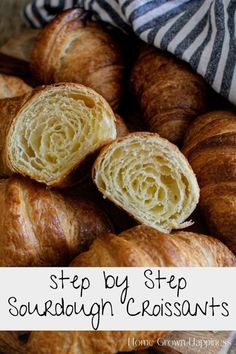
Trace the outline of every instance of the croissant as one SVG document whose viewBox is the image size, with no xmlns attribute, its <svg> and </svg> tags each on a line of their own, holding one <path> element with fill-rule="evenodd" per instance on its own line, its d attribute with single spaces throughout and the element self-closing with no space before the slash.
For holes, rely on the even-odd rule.
<svg viewBox="0 0 236 354">
<path fill-rule="evenodd" d="M 0 331 L 0 353 L 3 354 L 25 354 L 24 351 L 26 342 L 28 338 L 28 336 L 24 336 L 26 332 L 16 331 Z"/>
<path fill-rule="evenodd" d="M 196 119 L 190 127 L 187 133 L 183 150 L 197 176 L 201 190 L 200 207 L 207 223 L 207 225 L 212 234 L 218 237 L 236 254 L 236 149 L 236 115 L 230 112 L 216 111 L 203 115 Z"/>
<path fill-rule="evenodd" d="M 24 82 L 24 81 L 17 77 L 8 75 L 0 74 L 0 99 L 4 99 L 5 98 L 21 96 L 31 91 L 33 89 L 28 85 Z"/>
<path fill-rule="evenodd" d="M 218 267 L 222 266 L 227 267 L 236 266 L 236 258 L 225 245 L 213 238 L 204 235 L 181 231 L 171 235 L 161 233 L 147 226 L 141 225 L 121 233 L 118 237 L 112 234 L 106 234 L 96 239 L 93 243 L 88 251 L 81 254 L 71 263 L 71 266 L 82 267 L 92 267 L 96 266 L 105 267 L 161 267 L 189 267 L 193 266 Z M 128 344 L 128 338 L 133 337 L 137 342 L 144 338 L 148 340 L 154 340 L 167 334 L 166 332 L 160 331 L 106 331 L 90 332 L 92 331 L 64 332 L 45 332 L 37 331 L 31 333 L 27 345 L 27 354 L 39 354 L 43 353 L 52 354 L 56 353 L 61 354 L 67 353 L 74 354 L 98 354 L 96 353 L 109 354 L 132 350 Z"/>
<path fill-rule="evenodd" d="M 121 97 L 122 83 L 124 67 L 119 49 L 114 41 L 101 25 L 88 19 L 86 13 L 81 9 L 71 9 L 63 12 L 44 28 L 36 41 L 32 54 L 31 66 L 33 74 L 39 81 L 46 84 L 64 81 L 80 83 L 92 88 L 100 94 L 109 102 L 113 109 L 117 109 Z"/>
<path fill-rule="evenodd" d="M 140 54 L 132 70 L 131 77 L 131 85 L 141 107 L 147 124 L 150 131 L 159 133 L 163 137 L 173 142 L 177 142 L 181 141 L 191 120 L 206 110 L 207 100 L 207 85 L 199 75 L 193 72 L 185 63 L 180 61 L 170 54 L 158 50 L 151 46 L 144 46 L 141 50 Z"/>
<path fill-rule="evenodd" d="M 187 160 L 174 144 L 162 138 L 158 134 L 141 132 L 142 133 L 132 133 L 109 144 L 101 151 L 93 166 L 93 180 L 103 195 L 125 210 L 138 221 L 164 232 L 168 232 L 174 229 L 183 228 L 191 225 L 191 222 L 184 222 L 196 207 L 199 197 L 199 187 L 195 176 Z"/>
<path fill-rule="evenodd" d="M 76 182 L 76 170 L 84 163 L 86 159 L 107 143 L 115 139 L 116 135 L 115 117 L 109 105 L 103 98 L 90 88 L 78 84 L 67 83 L 38 87 L 27 95 L 17 99 L 0 100 L 0 176 L 8 176 L 15 172 L 27 176 L 51 186 L 63 187 Z"/>
<path fill-rule="evenodd" d="M 45 186 L 23 177 L 14 176 L 8 179 L 4 179 L 0 180 L 0 203 L 1 207 L 0 222 L 0 266 L 60 266 L 67 265 L 78 253 L 87 248 L 94 238 L 103 233 L 111 230 L 111 225 L 107 217 L 89 200 L 63 195 L 45 188 Z"/>
</svg>

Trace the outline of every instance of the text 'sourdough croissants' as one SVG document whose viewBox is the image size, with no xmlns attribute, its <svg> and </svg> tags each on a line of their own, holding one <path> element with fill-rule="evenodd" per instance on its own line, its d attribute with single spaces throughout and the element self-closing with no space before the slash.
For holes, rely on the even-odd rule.
<svg viewBox="0 0 236 354">
<path fill-rule="evenodd" d="M 236 255 L 236 117 L 235 113 L 223 111 L 216 111 L 200 116 L 194 121 L 186 135 L 183 152 L 187 157 L 193 169 L 197 176 L 201 191 L 200 207 L 205 218 L 209 229 L 213 235 L 219 237 Z"/>
<path fill-rule="evenodd" d="M 63 12 L 44 28 L 37 39 L 32 54 L 32 58 L 31 65 L 34 76 L 43 84 L 47 84 L 65 81 L 66 82 L 76 82 L 90 87 L 103 96 L 115 110 L 118 106 L 121 97 L 124 66 L 122 58 L 116 43 L 113 39 L 104 29 L 99 23 L 89 20 L 87 14 L 81 9 L 71 9 Z"/>
<path fill-rule="evenodd" d="M 8 179 L 4 179 L 0 180 L 0 203 L 1 207 L 0 222 L 0 266 L 66 266 L 80 252 L 87 248 L 98 235 L 111 230 L 111 225 L 105 214 L 93 203 L 86 199 L 71 196 L 53 191 L 47 188 L 43 185 L 23 177 L 14 176 Z"/>
<path fill-rule="evenodd" d="M 131 76 L 131 83 L 145 117 L 148 127 L 150 131 L 159 133 L 163 137 L 173 142 L 178 142 L 182 140 L 191 120 L 200 114 L 206 112 L 207 98 L 207 85 L 201 77 L 190 69 L 186 63 L 180 61 L 169 53 L 165 53 L 158 50 L 151 46 L 144 46 L 141 50 L 140 54 L 133 68 Z"/>
<path fill-rule="evenodd" d="M 118 236 L 109 233 L 97 238 L 90 247 L 89 251 L 83 253 L 74 259 L 70 266 L 79 267 L 193 267 L 231 267 L 236 265 L 236 258 L 230 250 L 218 240 L 204 235 L 182 231 L 169 235 L 161 233 L 152 228 L 141 225 L 123 232 Z M 15 339 L 5 332 L 0 336 L 0 347 L 2 342 L 8 343 L 19 350 L 19 353 L 36 354 L 62 354 L 66 353 L 75 354 L 113 354 L 125 351 L 131 351 L 128 339 L 131 337 L 138 342 L 140 341 L 140 349 L 143 349 L 142 339 L 150 340 L 155 340 L 164 336 L 168 332 L 158 331 L 65 331 L 60 332 L 56 331 L 47 332 L 43 331 L 35 331 L 30 334 L 28 341 L 25 345 L 19 345 L 19 340 Z"/>
<path fill-rule="evenodd" d="M 116 132 L 115 117 L 109 105 L 103 98 L 90 88 L 78 84 L 66 83 L 39 87 L 27 95 L 20 98 L 0 100 L 0 176 L 8 176 L 16 172 L 28 176 L 47 185 L 60 187 L 70 184 L 75 176 L 77 168 L 92 154 L 104 145 L 110 142 L 116 138 Z"/>
<path fill-rule="evenodd" d="M 199 198 L 199 187 L 195 176 L 187 160 L 177 147 L 165 139 L 161 138 L 158 134 L 140 132 L 142 133 L 133 133 L 119 139 L 105 147 L 100 153 L 94 164 L 93 171 L 93 178 L 96 185 L 103 195 L 125 210 L 137 220 L 141 223 L 151 226 L 160 231 L 168 232 L 174 229 L 183 228 L 189 226 L 192 222 L 185 222 L 195 208 Z"/>
</svg>

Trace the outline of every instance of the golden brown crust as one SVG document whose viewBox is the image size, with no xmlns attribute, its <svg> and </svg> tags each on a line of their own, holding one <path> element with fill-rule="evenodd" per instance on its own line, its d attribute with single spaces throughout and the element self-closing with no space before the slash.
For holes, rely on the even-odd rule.
<svg viewBox="0 0 236 354">
<path fill-rule="evenodd" d="M 111 267 L 140 266 L 144 267 L 148 266 L 181 267 L 198 266 L 217 267 L 223 266 L 227 267 L 236 265 L 236 257 L 221 242 L 213 238 L 204 235 L 187 232 L 180 232 L 170 235 L 163 234 L 149 227 L 142 225 L 123 232 L 118 236 L 111 234 L 104 235 L 96 239 L 88 251 L 78 256 L 71 264 L 71 266 L 82 267 Z M 81 332 L 40 332 L 36 331 L 31 334 L 27 347 L 27 354 L 62 354 L 66 353 L 75 354 L 93 354 L 98 353 L 109 354 L 132 350 L 128 344 L 128 338 L 131 337 L 138 341 L 139 339 L 154 340 L 167 334 L 167 332 L 159 331 L 131 331 Z"/>
<path fill-rule="evenodd" d="M 66 265 L 80 252 L 88 247 L 97 236 L 111 229 L 110 223 L 106 216 L 90 201 L 76 197 L 66 196 L 50 190 L 42 185 L 22 177 L 15 176 L 8 179 L 4 179 L 0 180 L 0 203 L 1 207 L 0 224 L 1 243 L 0 252 L 0 266 L 61 266 Z"/>
<path fill-rule="evenodd" d="M 31 54 L 36 38 L 40 31 L 39 29 L 28 29 L 12 37 L 5 43 L 0 48 L 0 53 L 2 53 L 8 56 L 29 62 L 30 62 Z"/>
<path fill-rule="evenodd" d="M 236 144 L 236 115 L 230 112 L 216 111 L 201 116 L 194 121 L 187 134 L 183 150 L 197 176 L 201 191 L 200 203 L 200 207 L 205 217 L 208 226 L 212 234 L 218 237 L 236 254 L 236 156 L 235 152 Z"/>
<path fill-rule="evenodd" d="M 133 68 L 131 76 L 131 83 L 139 102 L 150 130 L 158 133 L 162 136 L 173 142 L 178 142 L 182 139 L 191 120 L 206 110 L 207 98 L 207 87 L 203 79 L 195 73 L 184 63 L 179 61 L 173 56 L 165 52 L 162 52 L 150 46 L 144 46 Z"/>
<path fill-rule="evenodd" d="M 209 236 L 183 231 L 176 232 L 172 234 L 166 234 L 144 225 L 139 225 L 121 233 L 117 236 L 110 234 L 103 235 L 95 240 L 88 251 L 81 254 L 72 261 L 71 266 L 82 267 L 93 266 L 108 267 L 129 267 L 133 266 L 142 267 L 148 266 L 159 267 L 192 267 L 196 266 L 209 267 L 228 267 L 236 266 L 236 259 L 232 252 L 223 244 L 218 240 Z"/>
<path fill-rule="evenodd" d="M 189 149 L 190 145 L 190 144 L 194 143 L 194 140 L 198 140 L 199 139 L 203 140 L 201 134 L 201 129 L 203 129 L 204 134 L 204 138 L 206 133 L 211 134 L 208 136 L 214 136 L 214 132 L 212 135 L 211 129 L 206 129 L 206 127 L 209 123 L 211 127 L 213 127 L 213 123 L 214 121 L 214 126 L 216 129 L 220 127 L 222 128 L 225 124 L 227 122 L 231 122 L 232 124 L 235 119 L 235 115 L 233 112 L 225 111 L 213 111 L 215 112 L 210 112 L 202 115 L 198 117 L 191 123 L 190 128 L 185 136 L 184 143 L 184 149 Z"/>
<path fill-rule="evenodd" d="M 43 29 L 36 42 L 32 55 L 31 65 L 34 76 L 41 82 L 45 84 L 64 81 L 80 83 L 92 88 L 104 97 L 115 110 L 118 107 L 121 96 L 123 73 L 123 66 L 122 59 L 116 44 L 107 32 L 103 28 L 100 24 L 88 20 L 85 13 L 80 9 L 70 9 L 62 13 Z"/>
<path fill-rule="evenodd" d="M 168 332 L 158 331 L 149 332 L 145 331 L 134 332 L 128 331 L 123 332 L 117 331 L 90 332 L 92 331 L 74 332 L 70 331 L 64 332 L 46 332 L 38 331 L 36 332 L 32 332 L 27 347 L 27 354 L 62 354 L 66 353 L 73 354 L 114 354 L 119 352 L 130 351 L 133 349 L 128 346 L 128 338 L 143 339 L 154 341 L 158 338 L 160 338 L 169 333 Z M 140 345 L 140 348 L 136 345 L 136 349 L 144 349 L 145 345 Z"/>
<path fill-rule="evenodd" d="M 28 85 L 21 79 L 17 77 L 3 74 L 0 74 L 0 99 L 15 97 L 24 95 L 32 90 L 32 88 Z"/>
<path fill-rule="evenodd" d="M 27 337 L 26 332 L 22 332 L 20 331 L 16 332 L 12 331 L 0 331 L 0 353 L 3 354 L 24 354 L 25 349 L 25 345 Z"/>
<path fill-rule="evenodd" d="M 58 187 L 64 187 L 76 183 L 77 171 L 78 167 L 84 164 L 85 160 L 105 144 L 111 142 L 116 136 L 115 117 L 108 103 L 99 95 L 94 91 L 82 85 L 71 83 L 62 83 L 46 86 L 41 86 L 34 89 L 23 97 L 0 100 L 0 176 L 9 176 L 13 173 L 19 173 L 51 186 Z M 68 132 L 68 126 L 64 126 L 68 115 L 69 119 L 73 108 L 71 104 L 67 102 L 63 103 L 70 95 L 73 101 L 83 101 L 83 108 L 77 107 L 75 119 L 72 115 L 73 135 L 83 134 L 83 129 L 79 128 L 75 124 L 82 126 L 87 125 L 90 132 L 90 139 L 95 139 L 94 144 L 88 143 L 89 148 L 81 149 L 82 153 L 78 157 L 71 159 L 71 165 L 67 167 L 67 163 L 70 158 L 70 156 L 65 160 L 65 164 L 60 166 L 55 177 L 47 171 L 43 176 L 39 167 L 33 168 L 30 161 L 27 168 L 20 163 L 22 155 L 19 149 L 19 144 L 27 140 L 28 147 L 31 141 L 21 136 L 16 138 L 12 135 L 20 134 L 18 126 L 20 119 L 26 119 L 27 123 L 24 128 L 28 135 L 34 134 L 36 124 L 42 124 L 42 131 L 37 139 L 42 141 L 44 132 L 46 135 L 51 128 L 51 136 L 56 136 L 58 132 L 54 128 L 56 118 L 60 126 L 61 135 Z M 59 95 L 57 102 L 61 101 L 62 112 L 55 114 L 55 102 L 51 103 L 50 100 L 46 105 L 45 100 L 53 95 Z M 35 106 L 40 105 L 46 109 L 46 114 L 42 114 L 45 122 L 41 121 L 41 111 L 35 113 Z M 70 135 L 59 144 L 56 140 L 56 144 L 59 149 L 62 144 L 69 144 L 71 140 Z M 51 144 L 48 144 L 44 150 L 46 154 L 51 154 L 50 148 Z M 93 114 L 94 119 L 86 119 L 85 110 L 87 110 L 88 114 Z M 51 165 L 51 160 L 44 164 L 44 169 L 48 169 Z M 90 129 L 93 122 L 99 130 L 99 134 L 95 129 Z M 51 114 L 52 126 L 46 124 L 48 120 Z M 55 160 L 60 155 L 53 152 Z M 34 151 L 35 142 L 33 148 L 33 156 L 38 153 Z M 63 115 L 64 125 L 60 124 Z M 28 128 L 30 124 L 33 124 L 32 130 Z M 32 118 L 29 123 L 29 111 Z M 73 151 L 76 155 L 79 148 Z M 86 142 L 90 140 L 82 136 Z M 18 141 L 17 146 L 14 146 L 16 140 Z M 28 150 L 27 145 L 22 148 Z M 79 142 L 80 137 L 76 138 Z M 33 119 L 36 123 L 32 123 Z M 23 123 L 19 125 L 23 127 Z"/>
<path fill-rule="evenodd" d="M 200 206 L 208 227 L 212 234 L 217 237 L 229 247 L 230 250 L 236 254 L 236 182 L 226 182 L 220 182 L 209 184 L 205 186 L 201 189 L 201 193 Z"/>
</svg>

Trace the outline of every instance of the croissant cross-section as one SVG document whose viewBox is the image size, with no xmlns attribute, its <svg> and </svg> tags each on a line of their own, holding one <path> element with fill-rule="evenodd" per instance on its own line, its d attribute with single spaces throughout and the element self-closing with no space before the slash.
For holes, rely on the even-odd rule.
<svg viewBox="0 0 236 354">
<path fill-rule="evenodd" d="M 116 138 L 116 134 L 115 117 L 109 105 L 103 98 L 90 88 L 77 84 L 62 84 L 58 85 L 47 86 L 33 90 L 33 93 L 23 98 L 13 117 L 11 122 L 7 124 L 8 130 L 3 138 L 5 138 L 5 143 L 1 152 L 3 168 L 2 175 L 9 175 L 13 172 L 17 172 L 52 186 L 60 186 L 66 183 L 70 174 L 77 169 L 80 164 L 93 153 L 104 145 Z M 13 103 L 10 100 L 3 102 L 5 111 L 12 109 Z M 6 112 L 6 116 L 2 118 L 3 123 L 9 118 Z M 0 115 L 3 115 L 3 109 Z"/>
<path fill-rule="evenodd" d="M 185 222 L 195 208 L 199 198 L 199 187 L 195 176 L 189 164 L 178 148 L 165 139 L 161 138 L 158 134 L 146 133 L 134 133 L 117 140 L 104 148 L 95 162 L 93 169 L 93 175 L 94 181 L 98 188 L 103 194 L 125 210 L 140 222 L 153 227 L 160 231 L 167 232 L 172 230 L 189 226 L 192 223 L 189 221 Z"/>
</svg>

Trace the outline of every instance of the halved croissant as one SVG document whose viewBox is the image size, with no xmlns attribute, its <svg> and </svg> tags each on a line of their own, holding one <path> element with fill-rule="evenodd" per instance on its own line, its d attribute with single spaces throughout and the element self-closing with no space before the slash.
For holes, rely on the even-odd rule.
<svg viewBox="0 0 236 354">
<path fill-rule="evenodd" d="M 71 266 L 82 267 L 149 267 L 187 267 L 194 266 L 217 267 L 219 266 L 228 267 L 236 265 L 236 257 L 219 241 L 215 239 L 204 235 L 186 232 L 180 232 L 170 235 L 161 233 L 149 227 L 141 225 L 123 232 L 118 236 L 111 234 L 104 235 L 96 239 L 88 251 L 78 256 L 71 264 Z M 109 354 L 133 350 L 129 346 L 128 338 L 133 337 L 137 343 L 141 339 L 154 340 L 167 334 L 167 332 L 159 331 L 113 331 L 93 332 L 89 331 L 67 332 L 45 332 L 37 331 L 31 333 L 29 340 L 26 346 L 27 350 L 27 354 L 41 354 L 45 353 L 50 354 L 62 354 L 66 353 L 75 354 L 98 354 L 96 353 Z"/>
<path fill-rule="evenodd" d="M 107 102 L 93 90 L 79 84 L 65 83 L 39 87 L 27 95 L 19 98 L 0 100 L 0 176 L 8 176 L 15 172 L 27 176 L 51 186 L 64 186 L 76 181 L 75 170 L 93 153 L 103 146 L 116 138 L 115 116 Z"/>
<path fill-rule="evenodd" d="M 208 226 L 212 234 L 218 237 L 236 254 L 236 114 L 229 112 L 217 111 L 203 115 L 195 120 L 188 130 L 186 137 L 183 152 L 187 157 L 193 169 L 197 176 L 201 190 L 200 207 L 206 220 Z"/>
<path fill-rule="evenodd" d="M 104 97 L 115 110 L 119 104 L 121 95 L 123 75 L 124 68 L 121 55 L 115 42 L 100 24 L 87 19 L 82 9 L 71 9 L 63 12 L 44 28 L 36 41 L 33 51 L 31 65 L 34 76 L 41 82 L 46 84 L 64 81 L 80 83 L 92 88 Z"/>
<path fill-rule="evenodd" d="M 26 178 L 16 176 L 9 179 L 4 179 L 0 180 L 0 203 L 1 207 L 0 220 L 0 266 L 61 266 L 66 265 L 80 252 L 88 247 L 95 237 L 105 232 L 111 231 L 111 224 L 105 215 L 89 200 L 63 195 L 48 189 L 43 185 Z"/>
<path fill-rule="evenodd" d="M 151 226 L 161 231 L 165 232 L 189 226 L 192 222 L 185 222 L 195 208 L 199 198 L 199 187 L 195 176 L 187 160 L 177 147 L 165 139 L 161 138 L 158 134 L 140 132 L 142 133 L 133 133 L 121 138 L 106 146 L 100 153 L 93 167 L 93 180 L 103 195 L 125 210 L 137 220 L 141 223 Z"/>
<path fill-rule="evenodd" d="M 131 75 L 131 83 L 144 114 L 145 119 L 150 130 L 158 133 L 163 137 L 173 142 L 177 142 L 181 141 L 191 120 L 206 110 L 207 98 L 207 86 L 203 79 L 197 74 L 192 71 L 185 63 L 180 61 L 170 54 L 158 50 L 151 46 L 142 46 L 140 54 L 133 68 Z"/>
<path fill-rule="evenodd" d="M 15 76 L 6 75 L 4 74 L 0 74 L 0 99 L 21 96 L 31 91 L 33 89 L 28 85 L 21 79 Z"/>
</svg>

